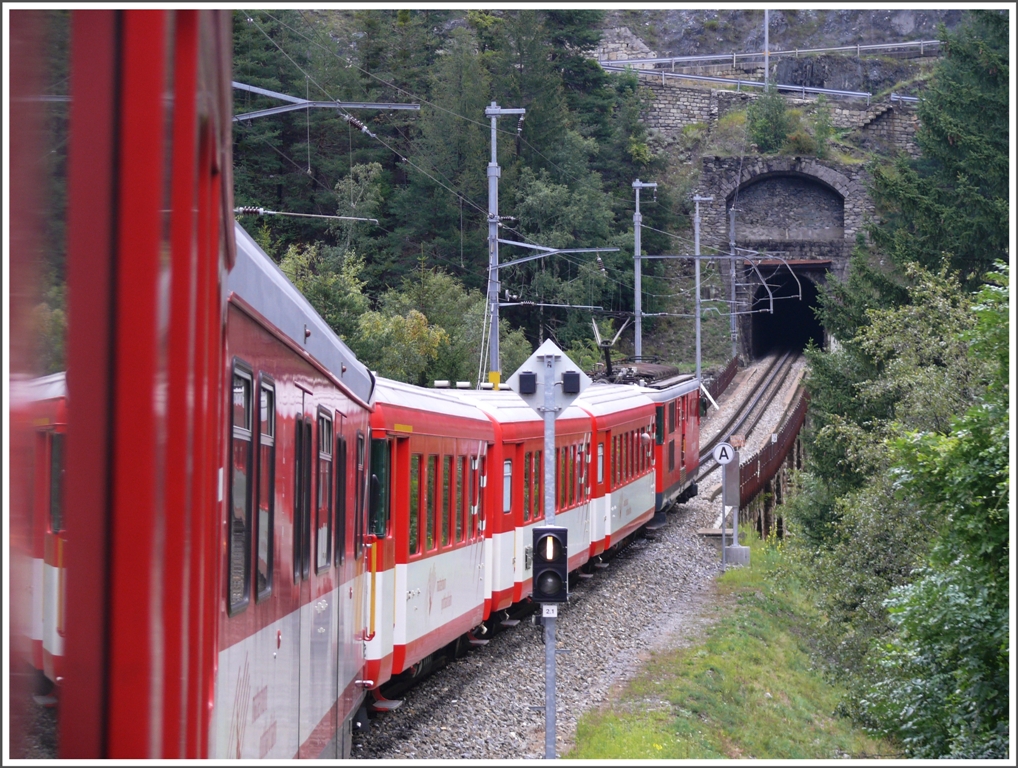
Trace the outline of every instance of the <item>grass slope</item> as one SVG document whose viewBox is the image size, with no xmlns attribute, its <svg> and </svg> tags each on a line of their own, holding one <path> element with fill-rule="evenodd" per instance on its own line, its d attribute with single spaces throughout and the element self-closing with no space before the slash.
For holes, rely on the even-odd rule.
<svg viewBox="0 0 1018 768">
<path fill-rule="evenodd" d="M 695 759 L 720 758 L 801 759 L 856 758 L 897 755 L 894 746 L 871 738 L 850 722 L 833 715 L 843 692 L 823 679 L 810 662 L 807 629 L 813 611 L 786 564 L 780 546 L 752 542 L 751 567 L 730 569 L 719 581 L 720 615 L 700 645 L 655 653 L 625 689 L 620 699 L 600 710 L 583 715 L 578 725 L 575 748 L 564 757 L 576 759 Z"/>
</svg>

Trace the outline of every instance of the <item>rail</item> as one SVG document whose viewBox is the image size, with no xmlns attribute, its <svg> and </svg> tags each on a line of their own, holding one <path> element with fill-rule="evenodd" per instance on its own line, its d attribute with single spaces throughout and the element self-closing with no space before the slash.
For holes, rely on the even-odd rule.
<svg viewBox="0 0 1018 768">
<path fill-rule="evenodd" d="M 872 92 L 860 92 L 787 84 L 767 84 L 762 81 L 725 78 L 703 75 L 693 75 L 654 70 L 637 69 L 627 66 L 608 65 L 601 63 L 602 68 L 608 72 L 621 72 L 630 71 L 655 77 L 660 76 L 663 84 L 666 78 L 670 78 L 706 82 L 712 82 L 735 87 L 736 91 L 741 91 L 742 87 L 763 88 L 772 87 L 779 91 L 794 92 L 800 92 L 804 98 L 807 93 L 849 98 L 865 98 L 868 105 L 872 96 Z"/>
<path fill-rule="evenodd" d="M 782 426 L 775 441 L 767 445 L 755 455 L 745 462 L 740 464 L 740 506 L 745 506 L 753 499 L 770 479 L 776 475 L 803 425 L 808 406 L 809 394 L 803 391 L 789 417 Z"/>
<path fill-rule="evenodd" d="M 805 49 L 794 49 L 768 52 L 767 57 L 782 57 L 828 53 L 854 53 L 858 56 L 867 55 L 876 55 L 881 52 L 905 49 L 919 49 L 920 56 L 925 55 L 926 48 L 939 48 L 940 44 L 938 40 L 883 44 L 875 44 Z M 763 61 L 765 54 L 761 52 L 721 54 L 633 59 L 624 60 L 626 64 L 670 64 L 673 69 L 676 64 L 692 64 L 712 62 L 726 63 L 730 60 L 734 66 L 739 61 Z M 598 60 L 602 66 L 609 62 Z"/>
</svg>

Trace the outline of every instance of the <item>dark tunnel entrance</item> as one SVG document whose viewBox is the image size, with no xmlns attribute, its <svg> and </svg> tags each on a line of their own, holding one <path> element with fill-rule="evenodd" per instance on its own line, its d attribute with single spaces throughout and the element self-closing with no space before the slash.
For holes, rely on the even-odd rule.
<svg viewBox="0 0 1018 768">
<path fill-rule="evenodd" d="M 791 349 L 803 350 L 811 338 L 819 347 L 824 343 L 824 330 L 815 316 L 813 309 L 817 304 L 817 287 L 813 280 L 797 272 L 798 283 L 786 267 L 763 272 L 763 276 L 770 288 L 774 298 L 772 315 L 769 311 L 770 303 L 767 291 L 762 285 L 757 288 L 754 295 L 752 321 L 752 354 L 755 359 L 773 352 Z M 800 286 L 802 298 L 799 300 Z"/>
</svg>

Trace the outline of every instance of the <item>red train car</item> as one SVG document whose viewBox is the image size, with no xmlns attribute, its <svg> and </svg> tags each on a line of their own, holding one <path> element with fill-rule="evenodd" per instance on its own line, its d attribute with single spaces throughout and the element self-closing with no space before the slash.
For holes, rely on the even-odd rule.
<svg viewBox="0 0 1018 768">
<path fill-rule="evenodd" d="M 11 543 L 30 566 L 24 631 L 30 643 L 30 663 L 43 679 L 36 680 L 37 700 L 54 705 L 56 698 L 48 695 L 53 685 L 62 681 L 66 597 L 64 555 L 66 542 L 64 477 L 67 421 L 66 378 L 63 372 L 12 384 L 11 416 L 16 425 L 31 437 L 23 467 L 26 474 L 21 479 L 29 493 L 25 503 L 27 514 L 20 522 L 23 536 L 16 536 Z"/>
<path fill-rule="evenodd" d="M 655 444 L 654 448 L 657 468 L 655 492 L 657 510 L 664 510 L 676 503 L 681 503 L 696 495 L 697 489 L 694 480 L 699 460 L 699 434 L 700 418 L 699 383 L 694 380 L 687 380 L 667 386 L 646 389 L 646 394 L 655 404 Z"/>
<path fill-rule="evenodd" d="M 349 754 L 352 720 L 364 697 L 363 648 L 370 627 L 363 599 L 366 561 L 369 416 L 375 381 L 250 236 L 236 224 L 237 260 L 226 279 L 227 301 L 222 404 L 225 413 L 220 438 L 227 451 L 220 462 L 224 505 L 219 525 L 217 598 L 219 620 L 209 755 L 267 758 L 340 757 Z"/>
<path fill-rule="evenodd" d="M 370 621 L 366 677 L 377 685 L 421 663 L 450 643 L 457 642 L 483 621 L 489 597 L 486 562 L 489 514 L 485 496 L 486 472 L 495 437 L 492 424 L 484 413 L 442 390 L 425 389 L 380 378 L 372 421 L 371 466 L 373 487 L 369 528 L 372 540 L 370 562 Z"/>
</svg>

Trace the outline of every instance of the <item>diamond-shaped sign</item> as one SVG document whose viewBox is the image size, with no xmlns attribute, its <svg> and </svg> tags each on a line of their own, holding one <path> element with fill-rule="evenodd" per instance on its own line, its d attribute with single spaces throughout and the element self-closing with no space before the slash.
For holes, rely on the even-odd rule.
<svg viewBox="0 0 1018 768">
<path fill-rule="evenodd" d="M 578 368 L 552 340 L 548 339 L 505 381 L 505 386 L 511 390 L 518 393 L 529 406 L 539 413 L 543 413 L 545 404 L 545 382 L 549 375 L 554 386 L 553 399 L 556 415 L 560 414 L 592 383 L 590 378 Z"/>
</svg>

